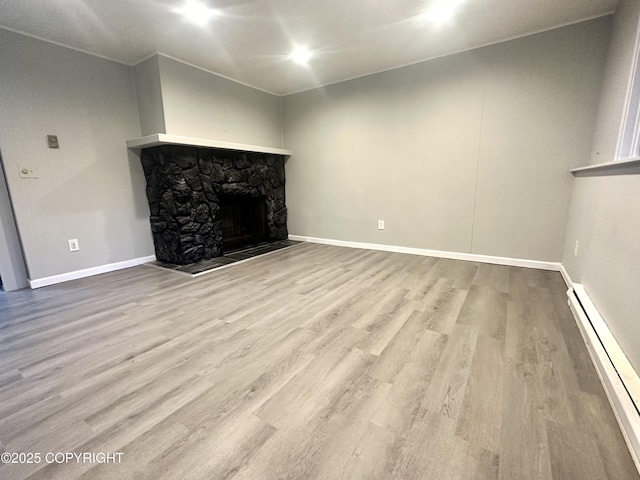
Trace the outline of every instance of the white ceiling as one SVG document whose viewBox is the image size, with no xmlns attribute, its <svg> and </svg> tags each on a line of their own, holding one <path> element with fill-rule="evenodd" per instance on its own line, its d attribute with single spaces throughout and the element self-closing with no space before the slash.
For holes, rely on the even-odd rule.
<svg viewBox="0 0 640 480">
<path fill-rule="evenodd" d="M 618 0 L 463 0 L 453 22 L 437 27 L 421 16 L 434 2 L 454 2 L 462 0 L 202 0 L 222 12 L 203 26 L 189 23 L 174 10 L 184 5 L 185 0 L 0 0 L 0 26 L 132 65 L 156 52 L 173 57 L 249 85 L 277 94 L 287 94 L 521 36 L 609 13 L 615 9 Z M 315 53 L 308 65 L 299 65 L 288 58 L 295 45 L 305 46 Z"/>
</svg>

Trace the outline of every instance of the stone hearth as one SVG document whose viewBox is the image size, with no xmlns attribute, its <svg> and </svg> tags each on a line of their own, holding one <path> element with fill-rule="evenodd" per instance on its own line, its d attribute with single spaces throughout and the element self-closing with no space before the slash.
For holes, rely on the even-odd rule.
<svg viewBox="0 0 640 480">
<path fill-rule="evenodd" d="M 268 241 L 288 239 L 287 224 L 287 211 L 285 203 L 285 175 L 283 155 L 174 145 L 163 145 L 144 149 L 140 153 L 147 184 L 147 195 L 150 207 L 150 218 L 157 259 L 164 262 L 184 265 L 219 256 L 224 253 L 220 213 L 221 199 L 236 197 L 261 198 L 265 200 L 268 235 Z"/>
</svg>

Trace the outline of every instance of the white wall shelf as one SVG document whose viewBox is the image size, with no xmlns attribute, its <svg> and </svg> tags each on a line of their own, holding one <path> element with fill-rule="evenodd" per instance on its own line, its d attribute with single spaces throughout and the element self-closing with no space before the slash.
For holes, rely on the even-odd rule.
<svg viewBox="0 0 640 480">
<path fill-rule="evenodd" d="M 153 147 L 163 145 L 182 145 L 199 147 L 214 148 L 229 150 L 275 154 L 289 156 L 293 153 L 290 150 L 272 147 L 260 146 L 220 141 L 216 140 L 197 138 L 158 133 L 143 137 L 126 141 L 127 149 L 140 149 Z"/>
<path fill-rule="evenodd" d="M 582 175 L 607 175 L 640 173 L 640 157 L 630 159 L 612 162 L 598 164 L 572 169 L 571 173 L 577 176 Z"/>
</svg>

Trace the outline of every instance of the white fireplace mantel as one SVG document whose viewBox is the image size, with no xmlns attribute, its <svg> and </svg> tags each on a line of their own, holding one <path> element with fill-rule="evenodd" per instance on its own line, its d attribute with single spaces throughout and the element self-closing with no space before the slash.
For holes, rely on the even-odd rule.
<svg viewBox="0 0 640 480">
<path fill-rule="evenodd" d="M 289 156 L 293 153 L 290 150 L 272 147 L 260 146 L 236 143 L 207 139 L 198 138 L 159 133 L 126 141 L 127 148 L 135 150 L 163 145 L 182 145 L 240 151 L 264 153 L 275 154 Z"/>
</svg>

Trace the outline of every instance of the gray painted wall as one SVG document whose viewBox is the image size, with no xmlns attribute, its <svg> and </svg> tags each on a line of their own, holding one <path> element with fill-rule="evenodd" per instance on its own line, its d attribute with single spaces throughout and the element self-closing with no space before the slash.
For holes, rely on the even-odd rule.
<svg viewBox="0 0 640 480">
<path fill-rule="evenodd" d="M 283 103 L 285 146 L 295 153 L 287 163 L 287 202 L 289 210 L 289 231 L 293 234 L 335 239 L 548 261 L 561 261 L 571 182 L 569 169 L 581 165 L 589 154 L 609 36 L 610 18 L 599 19 L 464 53 L 285 97 Z M 377 231 L 377 219 L 386 221 L 386 230 Z"/>
<path fill-rule="evenodd" d="M 282 130 L 280 97 L 254 89 L 172 59 L 158 55 L 166 133 L 170 134 L 273 147 L 282 147 Z"/>
<path fill-rule="evenodd" d="M 127 153 L 125 139 L 141 136 L 132 72 L 129 67 L 0 29 L 0 104 L 2 108 L 0 119 L 0 147 L 30 276 L 35 279 L 153 254 L 144 179 L 139 161 Z M 40 179 L 21 179 L 18 175 L 18 166 L 31 166 L 39 173 Z M 48 149 L 46 142 L 46 134 L 58 134 L 60 149 Z M 78 238 L 81 251 L 68 253 L 67 239 Z"/>
<path fill-rule="evenodd" d="M 133 71 L 140 119 L 141 131 L 143 136 L 159 133 L 166 133 L 162 96 L 161 80 L 160 76 L 158 55 L 155 55 L 150 58 L 134 66 Z"/>
<path fill-rule="evenodd" d="M 640 338 L 638 331 L 640 316 L 640 297 L 638 293 L 638 281 L 640 274 L 640 168 L 632 175 L 581 177 L 576 178 L 574 187 L 563 259 L 563 263 L 574 282 L 582 283 L 619 343 L 636 370 L 640 372 Z M 622 0 L 614 17 L 611 47 L 594 141 L 591 159 L 598 158 L 598 162 L 612 161 L 626 94 L 621 93 L 627 86 L 634 54 L 636 32 L 640 15 L 640 2 L 633 0 Z M 578 257 L 574 256 L 575 240 L 580 242 Z"/>
</svg>

